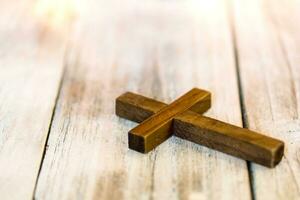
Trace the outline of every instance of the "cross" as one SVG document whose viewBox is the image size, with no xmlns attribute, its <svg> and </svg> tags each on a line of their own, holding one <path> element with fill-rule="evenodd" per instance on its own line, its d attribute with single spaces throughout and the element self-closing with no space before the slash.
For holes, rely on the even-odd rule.
<svg viewBox="0 0 300 200">
<path fill-rule="evenodd" d="M 237 157 L 269 167 L 274 167 L 281 161 L 284 150 L 284 143 L 281 141 L 250 130 L 226 123 L 201 115 L 211 107 L 211 94 L 207 91 L 194 88 L 170 104 L 169 105 L 131 92 L 127 92 L 120 96 L 116 100 L 116 114 L 120 117 L 136 122 L 141 123 L 137 126 L 128 132 L 128 136 L 129 148 L 145 154 L 150 151 L 173 135 L 208 147 Z"/>
</svg>

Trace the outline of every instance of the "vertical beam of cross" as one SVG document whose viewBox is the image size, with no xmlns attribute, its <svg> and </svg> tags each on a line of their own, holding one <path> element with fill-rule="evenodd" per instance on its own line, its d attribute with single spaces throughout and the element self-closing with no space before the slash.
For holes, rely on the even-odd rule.
<svg viewBox="0 0 300 200">
<path fill-rule="evenodd" d="M 220 151 L 240 158 L 258 163 L 269 167 L 273 167 L 278 163 L 279 163 L 283 155 L 284 145 L 282 141 L 245 129 L 207 117 L 200 115 L 210 107 L 210 96 L 208 96 L 206 101 L 202 101 L 202 107 L 197 113 L 192 110 L 187 110 L 171 116 L 171 129 L 162 129 L 163 131 L 167 131 L 168 136 L 172 134 L 179 137 Z M 148 98 L 132 93 L 126 93 L 117 98 L 116 103 L 116 114 L 121 117 L 137 122 L 147 122 L 147 120 L 153 118 L 154 116 L 159 118 L 159 112 L 168 108 L 167 104 Z M 168 137 L 152 146 L 153 148 L 168 138 Z M 132 139 L 129 137 L 129 145 Z M 200 106 L 201 103 L 197 105 Z"/>
</svg>

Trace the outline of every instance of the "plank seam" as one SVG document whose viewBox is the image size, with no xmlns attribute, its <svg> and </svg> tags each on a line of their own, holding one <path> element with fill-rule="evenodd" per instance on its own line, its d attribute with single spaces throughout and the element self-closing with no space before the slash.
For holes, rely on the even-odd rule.
<svg viewBox="0 0 300 200">
<path fill-rule="evenodd" d="M 63 82 L 66 72 L 66 68 L 67 67 L 63 66 L 61 77 L 59 83 L 59 84 L 55 101 L 53 108 L 51 119 L 49 124 L 48 131 L 46 139 L 44 146 L 43 152 L 41 160 L 40 165 L 36 179 L 35 185 L 34 187 L 32 199 L 34 200 L 36 199 L 35 196 L 39 179 L 42 168 L 44 161 L 48 145 L 48 142 L 49 138 L 52 128 L 52 126 L 56 112 L 56 110 L 58 103 L 59 98 L 61 94 Z M 64 66 L 64 64 L 66 60 L 67 50 L 65 50 L 63 61 L 63 64 Z"/>
<path fill-rule="evenodd" d="M 235 27 L 234 18 L 234 13 L 233 2 L 229 0 L 228 0 L 227 7 L 228 15 L 229 27 L 231 35 L 234 58 L 235 69 L 237 78 L 237 82 L 239 99 L 240 107 L 241 111 L 242 123 L 243 128 L 247 128 L 249 127 L 247 113 L 244 98 L 244 94 L 242 88 L 242 83 L 240 71 L 239 54 L 238 55 L 237 39 Z M 254 181 L 251 164 L 249 161 L 246 161 L 247 165 L 249 180 L 250 189 L 251 199 L 255 200 Z"/>
</svg>

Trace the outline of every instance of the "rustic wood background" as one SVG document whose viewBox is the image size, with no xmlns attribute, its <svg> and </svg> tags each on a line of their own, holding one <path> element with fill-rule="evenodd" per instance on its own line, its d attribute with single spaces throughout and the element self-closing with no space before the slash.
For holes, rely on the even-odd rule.
<svg viewBox="0 0 300 200">
<path fill-rule="evenodd" d="M 0 199 L 163 199 L 256 199 L 287 200 L 300 198 L 300 7 L 300 0 L 184 0 L 113 0 L 109 1 L 47 0 L 1 0 L 0 8 Z M 166 102 L 173 100 L 193 87 L 197 87 L 209 90 L 213 93 L 213 107 L 206 115 L 241 126 L 247 127 L 284 140 L 286 145 L 284 158 L 276 168 L 270 169 L 173 137 L 152 152 L 145 155 L 127 149 L 127 132 L 137 124 L 116 117 L 114 113 L 114 99 L 125 91 L 131 91 Z"/>
</svg>

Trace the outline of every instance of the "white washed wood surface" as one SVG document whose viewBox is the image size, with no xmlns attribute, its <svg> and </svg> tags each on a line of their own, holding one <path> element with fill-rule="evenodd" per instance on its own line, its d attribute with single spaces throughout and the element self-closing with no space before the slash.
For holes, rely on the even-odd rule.
<svg viewBox="0 0 300 200">
<path fill-rule="evenodd" d="M 97 10 L 89 14 L 95 17 L 83 19 L 78 26 L 72 37 L 67 57 L 67 70 L 63 81 L 63 85 L 56 110 L 45 157 L 38 183 L 36 193 L 36 199 L 235 199 L 251 199 L 250 186 L 246 162 L 242 160 L 173 137 L 149 154 L 141 154 L 128 149 L 127 140 L 127 132 L 136 124 L 117 118 L 114 113 L 114 102 L 117 96 L 128 90 L 169 102 L 194 87 L 204 88 L 212 91 L 214 98 L 213 108 L 208 115 L 236 124 L 241 125 L 240 107 L 232 43 L 227 8 L 223 1 L 213 1 L 208 4 L 204 1 L 169 2 L 157 1 L 139 2 L 129 0 L 118 9 L 112 2 L 93 7 L 106 9 L 103 14 Z"/>
<path fill-rule="evenodd" d="M 282 161 L 275 169 L 270 169 L 254 164 L 251 167 L 254 197 L 257 199 L 300 199 L 300 132 L 299 109 L 300 102 L 299 95 L 299 90 L 300 58 L 299 54 L 300 46 L 300 29 L 299 25 L 300 19 L 300 6 L 299 1 L 263 1 L 255 0 L 241 1 L 235 0 L 235 20 L 237 47 L 242 83 L 242 87 L 245 103 L 246 117 L 250 128 L 258 130 L 268 135 L 280 138 L 285 141 L 285 153 Z"/>
<path fill-rule="evenodd" d="M 300 123 L 299 119 L 300 77 L 300 43 L 299 36 L 300 4 L 298 0 L 280 1 L 197 0 L 175 1 L 146 0 L 104 1 L 100 0 L 78 1 L 55 0 L 19 1 L 0 1 L 0 199 L 107 199 L 288 199 L 299 199 L 300 152 L 299 143 Z M 248 127 L 285 140 L 286 147 L 284 159 L 274 170 L 251 163 L 249 171 L 245 161 L 224 154 L 174 137 L 162 144 L 154 151 L 145 155 L 129 150 L 127 146 L 127 132 L 137 124 L 116 117 L 114 113 L 114 102 L 116 97 L 126 91 L 133 91 L 168 103 L 194 87 L 205 88 L 213 93 L 213 107 L 206 115 L 242 126 L 241 111 L 244 111 L 244 122 Z M 72 2 L 80 5 L 78 15 L 72 16 Z M 55 14 L 43 14 L 49 5 L 54 5 Z M 240 108 L 238 76 L 241 81 L 240 85 L 243 109 Z M 37 4 L 42 11 L 39 16 L 33 15 Z M 53 124 L 50 118 L 54 112 Z M 68 46 L 64 47 L 68 36 Z M 68 19 L 63 19 L 65 13 Z"/>
<path fill-rule="evenodd" d="M 46 140 L 60 80 L 62 73 L 63 45 L 58 44 L 43 34 L 43 30 L 38 28 L 36 24 L 24 10 L 28 9 L 25 2 L 16 3 L 0 2 L 0 9 L 1 14 L 0 21 L 0 199 L 32 199 L 33 193 L 41 163 Z"/>
</svg>

